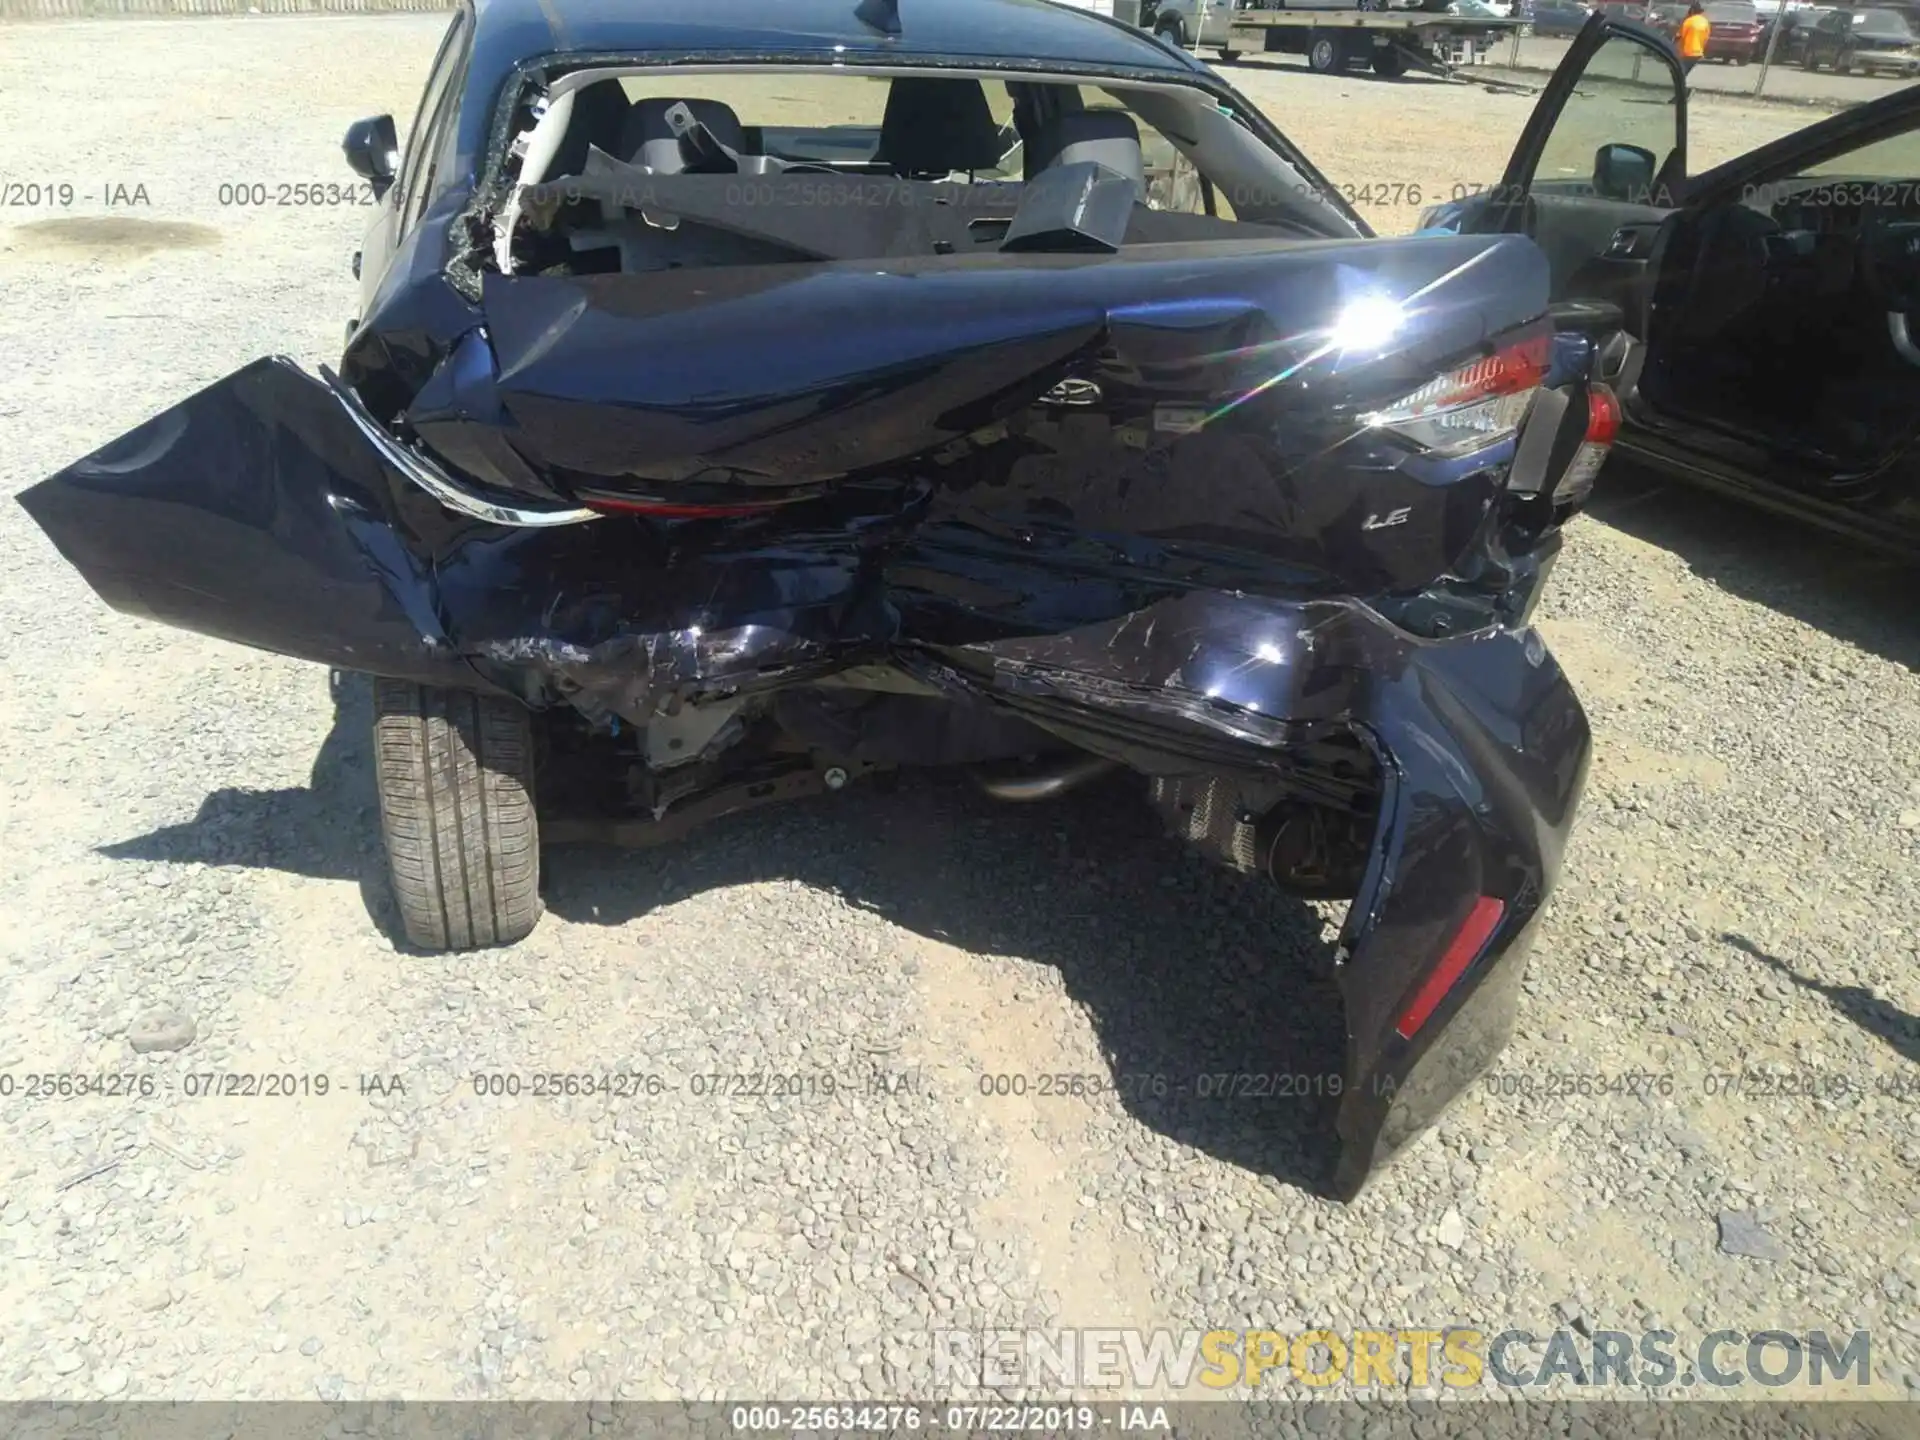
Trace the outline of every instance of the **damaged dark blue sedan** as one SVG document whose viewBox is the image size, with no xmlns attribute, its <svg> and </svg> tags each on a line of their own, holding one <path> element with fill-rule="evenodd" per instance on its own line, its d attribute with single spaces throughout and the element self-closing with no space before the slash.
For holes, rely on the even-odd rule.
<svg viewBox="0 0 1920 1440">
<path fill-rule="evenodd" d="M 1202 64 L 1125 25 L 1037 0 L 713 0 L 692 9 L 600 0 L 486 0 L 455 12 L 404 150 L 388 116 L 355 125 L 347 156 L 382 198 L 360 265 L 364 293 L 337 375 L 263 357 L 27 491 L 24 506 L 109 605 L 180 627 L 376 677 L 376 774 L 393 884 L 410 941 L 429 950 L 510 944 L 536 925 L 542 840 L 664 840 L 707 818 L 908 767 L 963 767 L 1006 802 L 1039 802 L 1103 774 L 1129 770 L 1174 831 L 1221 863 L 1351 906 L 1336 955 L 1349 1028 L 1336 1189 L 1345 1196 L 1473 1079 L 1509 1036 L 1529 943 L 1556 872 L 1589 761 L 1586 716 L 1528 617 L 1570 517 L 1587 498 L 1618 412 L 1600 375 L 1607 320 L 1550 306 L 1548 260 L 1520 233 L 1377 238 L 1271 123 Z"/>
</svg>

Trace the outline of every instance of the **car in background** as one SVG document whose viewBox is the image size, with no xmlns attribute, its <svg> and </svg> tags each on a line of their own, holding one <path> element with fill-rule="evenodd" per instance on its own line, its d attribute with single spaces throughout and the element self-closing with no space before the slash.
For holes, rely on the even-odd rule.
<svg viewBox="0 0 1920 1440">
<path fill-rule="evenodd" d="M 1688 13 L 1688 5 L 1677 0 L 1672 3 L 1662 3 L 1654 5 L 1643 23 L 1650 29 L 1671 41 L 1676 39 L 1681 25 Z"/>
<path fill-rule="evenodd" d="M 1920 37 L 1905 14 L 1897 10 L 1879 8 L 1854 11 L 1835 10 L 1822 17 L 1809 34 L 1800 61 L 1809 72 L 1828 64 L 1837 73 L 1889 74 L 1904 77 L 1920 76 Z"/>
<path fill-rule="evenodd" d="M 1330 10 L 1379 12 L 1399 10 L 1444 12 L 1448 0 L 1285 0 L 1284 8 L 1279 0 L 1266 3 L 1256 0 L 1156 0 L 1150 11 L 1143 7 L 1139 26 L 1161 36 L 1168 44 L 1190 50 L 1212 42 L 1208 38 L 1218 33 L 1223 41 L 1234 11 L 1246 9 Z"/>
<path fill-rule="evenodd" d="M 1529 0 L 1525 19 L 1535 35 L 1558 36 L 1577 35 L 1595 9 L 1580 0 Z"/>
<path fill-rule="evenodd" d="M 1638 24 L 1670 41 L 1677 36 L 1679 26 L 1687 13 L 1687 5 L 1676 0 L 1662 0 L 1650 5 L 1644 0 L 1599 0 L 1594 10 L 1616 21 L 1624 20 Z"/>
<path fill-rule="evenodd" d="M 1809 37 L 1821 18 L 1833 11 L 1834 7 L 1825 5 L 1775 5 L 1771 10 L 1757 3 L 1762 22 L 1762 33 L 1760 41 L 1761 57 L 1777 64 L 1796 64 L 1802 62 Z M 1777 41 L 1772 37 L 1776 28 L 1779 32 Z"/>
<path fill-rule="evenodd" d="M 1703 55 L 1706 60 L 1743 65 L 1760 58 L 1765 27 L 1752 0 L 1712 0 L 1703 10 L 1711 26 Z"/>
<path fill-rule="evenodd" d="M 1531 34 L 1543 37 L 1569 37 L 1577 33 L 1584 25 L 1592 12 L 1592 7 L 1579 0 L 1521 0 L 1521 7 L 1518 13 Z"/>
</svg>

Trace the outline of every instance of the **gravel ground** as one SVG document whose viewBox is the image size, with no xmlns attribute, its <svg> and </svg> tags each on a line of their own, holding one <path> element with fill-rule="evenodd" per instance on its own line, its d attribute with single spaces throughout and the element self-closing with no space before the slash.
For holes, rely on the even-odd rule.
<svg viewBox="0 0 1920 1440">
<path fill-rule="evenodd" d="M 1913 583 L 1785 526 L 1610 472 L 1598 515 L 1576 525 L 1543 624 L 1593 715 L 1598 751 L 1583 820 L 1535 958 L 1523 1028 L 1501 1072 L 1671 1073 L 1673 1093 L 1545 1101 L 1474 1094 L 1349 1209 L 1313 1198 L 1327 1119 L 1315 1106 L 984 1098 L 980 1075 L 1338 1068 L 1338 1009 L 1317 967 L 1338 917 L 1186 862 L 1127 794 L 1095 793 L 1020 816 L 931 782 L 743 819 L 656 855 L 555 852 L 547 920 L 517 949 L 463 960 L 395 955 L 368 780 L 365 684 L 106 613 L 14 506 L 0 507 L 0 914 L 0 1072 L 128 1070 L 155 1079 L 150 1100 L 5 1101 L 0 1113 L 0 1397 L 807 1396 L 928 1392 L 930 1331 L 988 1326 L 1513 1325 L 1873 1330 L 1875 1393 L 1920 1390 L 1915 1108 L 1873 1091 L 1920 1068 L 1919 644 Z M 221 181 L 340 180 L 338 136 L 356 115 L 409 106 L 439 19 L 55 23 L 6 32 L 13 68 L 41 82 L 0 93 L 0 127 L 61 137 L 58 183 L 146 185 L 150 209 L 9 215 L 0 236 L 1 484 L 9 494 L 263 351 L 330 361 L 353 298 L 345 262 L 366 212 L 220 207 Z M 1526 102 L 1460 87 L 1344 85 L 1276 72 L 1258 95 L 1337 179 L 1413 172 L 1443 183 L 1495 175 Z M 612 1071 L 831 1074 L 838 1093 L 796 1101 L 495 1098 L 474 1093 L 476 1072 Z M 1852 1081 L 1841 1099 L 1709 1095 L 1705 1076 L 1761 1065 Z M 190 1071 L 328 1075 L 325 1097 L 185 1099 Z M 1696 147 L 1740 150 L 1805 118 L 1726 102 L 1696 112 Z"/>
</svg>

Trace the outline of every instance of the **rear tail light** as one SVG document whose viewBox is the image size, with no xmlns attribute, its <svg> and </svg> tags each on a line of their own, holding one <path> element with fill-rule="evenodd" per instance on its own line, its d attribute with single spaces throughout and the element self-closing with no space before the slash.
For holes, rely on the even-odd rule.
<svg viewBox="0 0 1920 1440">
<path fill-rule="evenodd" d="M 1588 421 L 1585 436 L 1553 492 L 1554 502 L 1563 504 L 1580 502 L 1589 494 L 1619 432 L 1621 421 L 1621 408 L 1617 397 L 1610 387 L 1597 383 L 1589 387 L 1588 404 Z"/>
<path fill-rule="evenodd" d="M 1460 977 L 1485 950 L 1504 915 L 1504 902 L 1494 897 L 1480 896 L 1437 963 L 1424 979 L 1396 1023 L 1395 1029 L 1402 1039 L 1411 1039 L 1426 1022 Z"/>
<path fill-rule="evenodd" d="M 1364 425 L 1387 430 L 1437 456 L 1455 456 L 1484 448 L 1516 433 L 1548 372 L 1552 334 L 1539 332 L 1434 380 L 1396 402 L 1363 417 Z"/>
</svg>

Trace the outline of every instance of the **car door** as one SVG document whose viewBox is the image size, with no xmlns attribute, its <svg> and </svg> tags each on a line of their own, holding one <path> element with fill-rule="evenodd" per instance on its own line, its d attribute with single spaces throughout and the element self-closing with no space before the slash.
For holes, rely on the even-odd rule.
<svg viewBox="0 0 1920 1440">
<path fill-rule="evenodd" d="M 1521 233 L 1534 240 L 1548 256 L 1553 301 L 1570 316 L 1582 305 L 1595 316 L 1621 312 L 1614 324 L 1633 330 L 1642 271 L 1658 226 L 1672 208 L 1674 188 L 1685 174 L 1687 96 L 1683 68 L 1670 41 L 1638 22 L 1596 9 L 1574 38 L 1519 137 L 1500 183 L 1483 194 L 1433 208 L 1423 218 L 1422 227 L 1471 233 Z M 1598 318 L 1580 328 L 1598 328 Z"/>
<path fill-rule="evenodd" d="M 1821 17 L 1808 37 L 1803 62 L 1806 69 L 1817 69 L 1822 63 L 1835 64 L 1842 46 L 1842 40 L 1849 31 L 1851 23 L 1851 11 L 1831 11 Z"/>
<path fill-rule="evenodd" d="M 1486 228 L 1526 234 L 1548 255 L 1554 300 L 1600 300 L 1631 308 L 1652 234 L 1671 208 L 1674 189 L 1686 172 L 1686 87 L 1680 59 L 1669 40 L 1638 22 L 1596 13 L 1581 29 L 1522 130 L 1493 201 L 1479 219 Z"/>
<path fill-rule="evenodd" d="M 1859 522 L 1867 531 L 1920 526 L 1920 173 L 1920 88 L 1910 88 L 1806 127 L 1683 183 L 1680 208 L 1664 223 L 1647 262 L 1645 344 L 1622 447 L 1760 500 L 1828 507 L 1831 519 Z"/>
<path fill-rule="evenodd" d="M 1686 171 L 1686 87 L 1677 56 L 1665 38 L 1630 22 L 1595 16 L 1583 29 L 1531 115 L 1496 192 L 1464 210 L 1455 229 L 1525 233 L 1551 258 L 1555 311 L 1563 328 L 1621 329 L 1639 343 L 1619 350 L 1610 374 L 1631 421 L 1619 444 L 1757 498 L 1886 517 L 1913 509 L 1920 436 L 1920 87 L 1840 113 L 1692 178 Z"/>
</svg>

